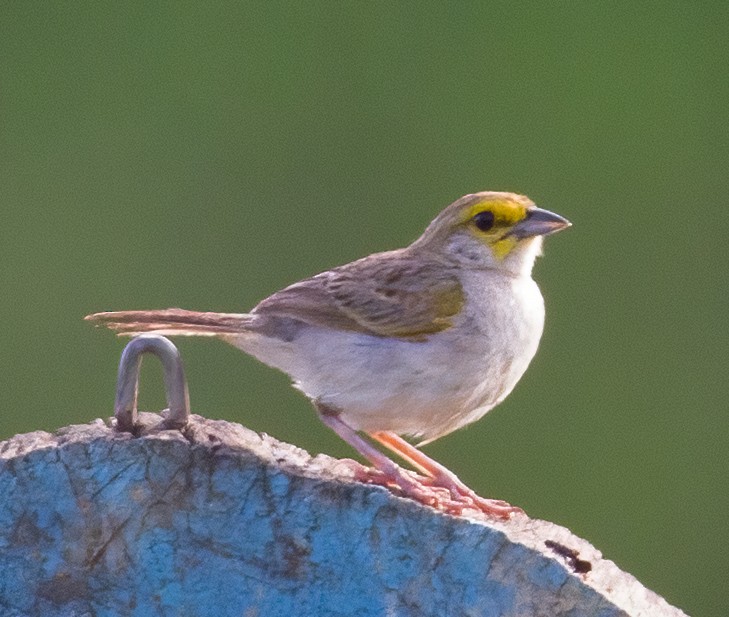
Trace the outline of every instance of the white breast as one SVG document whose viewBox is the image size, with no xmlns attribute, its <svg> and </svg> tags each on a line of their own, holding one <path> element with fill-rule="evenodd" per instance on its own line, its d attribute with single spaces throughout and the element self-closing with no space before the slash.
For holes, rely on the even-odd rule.
<svg viewBox="0 0 729 617">
<path fill-rule="evenodd" d="M 342 412 L 342 418 L 355 429 L 369 431 L 390 431 L 432 439 L 476 420 L 498 403 L 512 390 L 535 354 L 542 331 L 544 315 L 543 301 L 537 286 L 531 278 L 507 276 L 486 271 L 472 271 L 462 276 L 467 308 L 457 319 L 453 327 L 431 336 L 424 342 L 414 342 L 313 327 L 304 330 L 291 342 L 243 334 L 232 343 L 260 360 L 289 374 L 300 389 L 311 399 L 317 399 Z"/>
</svg>

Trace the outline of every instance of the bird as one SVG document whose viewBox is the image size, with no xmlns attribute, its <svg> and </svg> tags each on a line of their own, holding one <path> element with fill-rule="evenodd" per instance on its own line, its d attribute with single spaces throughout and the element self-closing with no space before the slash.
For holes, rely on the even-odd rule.
<svg viewBox="0 0 729 617">
<path fill-rule="evenodd" d="M 528 197 L 511 192 L 483 191 L 465 195 L 443 209 L 414 242 L 405 248 L 375 253 L 292 284 L 269 296 L 245 313 L 203 312 L 179 309 L 113 311 L 90 314 L 85 319 L 124 335 L 154 334 L 216 337 L 290 376 L 295 386 L 311 401 L 320 419 L 374 467 L 360 479 L 384 485 L 402 495 L 454 515 L 469 511 L 483 516 L 504 519 L 524 511 L 502 500 L 482 498 L 451 471 L 421 451 L 419 447 L 474 422 L 504 400 L 523 375 L 536 352 L 542 334 L 545 316 L 543 297 L 531 274 L 535 259 L 541 254 L 543 238 L 572 225 L 566 218 L 535 205 Z M 408 470 L 384 453 L 389 450 L 415 469 Z"/>
</svg>

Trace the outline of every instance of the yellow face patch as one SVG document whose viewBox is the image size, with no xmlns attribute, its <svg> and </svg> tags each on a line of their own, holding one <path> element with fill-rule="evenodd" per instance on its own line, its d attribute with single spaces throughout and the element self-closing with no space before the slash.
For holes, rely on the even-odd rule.
<svg viewBox="0 0 729 617">
<path fill-rule="evenodd" d="M 526 206 L 517 202 L 508 200 L 495 200 L 476 203 L 466 211 L 466 221 L 470 220 L 479 213 L 485 211 L 490 211 L 494 216 L 494 227 L 509 227 L 517 223 L 525 218 L 527 213 Z"/>
<path fill-rule="evenodd" d="M 518 239 L 513 236 L 508 236 L 498 240 L 490 245 L 495 255 L 500 259 L 505 258 L 518 243 Z"/>
<path fill-rule="evenodd" d="M 491 200 L 480 202 L 472 206 L 466 211 L 466 223 L 474 222 L 472 231 L 483 243 L 488 245 L 498 259 L 503 259 L 516 247 L 519 241 L 516 237 L 508 235 L 508 230 L 525 218 L 527 214 L 527 207 L 523 204 L 509 200 Z M 487 229 L 482 228 L 477 222 L 479 217 L 483 212 L 488 212 L 493 216 L 492 225 Z"/>
</svg>

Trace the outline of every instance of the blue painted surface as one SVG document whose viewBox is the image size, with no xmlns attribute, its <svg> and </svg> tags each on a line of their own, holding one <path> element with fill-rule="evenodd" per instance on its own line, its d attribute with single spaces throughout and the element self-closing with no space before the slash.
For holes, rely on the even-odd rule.
<svg viewBox="0 0 729 617">
<path fill-rule="evenodd" d="M 526 548 L 514 550 L 500 532 L 463 520 L 436 515 L 426 509 L 393 499 L 385 490 L 357 485 L 336 485 L 280 472 L 238 452 L 177 441 L 146 439 L 116 441 L 103 439 L 37 451 L 0 464 L 0 615 L 71 616 L 290 617 L 296 615 L 352 617 L 469 615 L 480 616 L 539 614 L 524 611 L 529 589 L 578 587 L 580 583 L 552 561 L 539 559 Z M 515 586 L 512 572 L 522 560 L 534 560 L 533 576 Z M 597 596 L 589 614 L 620 615 Z M 154 454 L 148 455 L 151 440 Z"/>
</svg>

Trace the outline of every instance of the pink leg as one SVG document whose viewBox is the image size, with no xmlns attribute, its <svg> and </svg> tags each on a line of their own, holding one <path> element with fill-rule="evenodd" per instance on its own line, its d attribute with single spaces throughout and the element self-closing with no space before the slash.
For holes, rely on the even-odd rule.
<svg viewBox="0 0 729 617">
<path fill-rule="evenodd" d="M 383 476 L 379 478 L 368 473 L 364 478 L 360 476 L 358 480 L 381 483 L 387 486 L 393 485 L 399 488 L 403 494 L 427 505 L 438 506 L 441 500 L 436 492 L 421 483 L 415 475 L 411 476 L 404 470 L 360 436 L 355 430 L 350 427 L 336 414 L 324 412 L 320 410 L 320 417 L 323 423 L 330 428 L 355 449 L 375 467 Z"/>
<path fill-rule="evenodd" d="M 450 471 L 428 457 L 394 433 L 384 432 L 374 433 L 370 436 L 398 454 L 404 459 L 430 477 L 424 477 L 412 472 L 404 470 L 376 448 L 342 420 L 338 412 L 320 404 L 316 404 L 322 422 L 339 435 L 373 465 L 380 475 L 369 473 L 363 475 L 358 473 L 358 480 L 378 483 L 390 487 L 397 487 L 402 494 L 424 504 L 434 507 L 451 514 L 460 514 L 467 509 L 480 511 L 488 515 L 507 519 L 510 514 L 521 510 L 501 501 L 483 499 L 466 486 Z"/>
<path fill-rule="evenodd" d="M 460 502 L 465 507 L 473 507 L 489 515 L 507 519 L 511 513 L 523 513 L 520 508 L 512 506 L 505 501 L 486 499 L 479 496 L 448 469 L 426 455 L 396 434 L 391 432 L 378 432 L 369 434 L 374 439 L 403 458 L 418 469 L 432 477 L 434 486 L 446 488 L 456 502 Z"/>
</svg>

